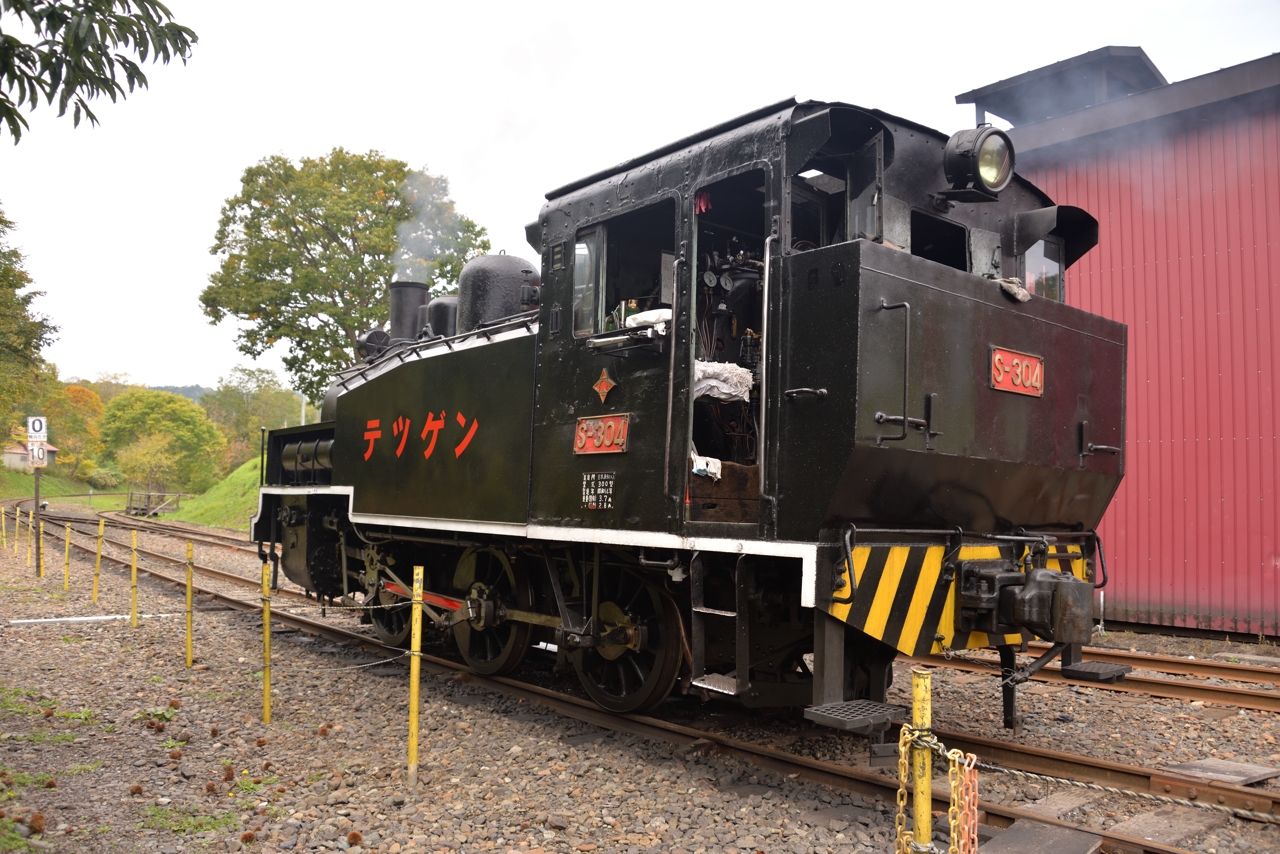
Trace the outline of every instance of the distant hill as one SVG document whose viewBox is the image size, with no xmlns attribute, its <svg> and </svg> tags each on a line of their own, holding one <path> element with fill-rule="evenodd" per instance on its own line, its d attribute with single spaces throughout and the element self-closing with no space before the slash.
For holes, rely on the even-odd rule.
<svg viewBox="0 0 1280 854">
<path fill-rule="evenodd" d="M 189 386 L 152 386 L 148 389 L 167 392 L 179 395 L 190 399 L 198 403 L 203 395 L 213 391 L 214 389 L 205 387 L 198 385 L 191 385 Z"/>
</svg>

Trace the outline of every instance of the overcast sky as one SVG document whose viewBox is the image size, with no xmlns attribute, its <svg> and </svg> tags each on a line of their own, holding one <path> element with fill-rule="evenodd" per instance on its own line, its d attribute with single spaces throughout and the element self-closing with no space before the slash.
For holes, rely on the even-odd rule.
<svg viewBox="0 0 1280 854">
<path fill-rule="evenodd" d="M 973 107 L 954 104 L 955 94 L 1105 45 L 1140 45 L 1171 83 L 1280 50 L 1280 2 L 862 3 L 491 3 L 166 0 L 178 21 L 193 28 L 201 38 L 188 65 L 146 67 L 151 86 L 116 104 L 96 104 L 100 127 L 77 127 L 45 106 L 28 115 L 32 127 L 16 147 L 0 136 L 0 205 L 19 228 L 11 236 L 44 296 L 36 303 L 62 330 L 47 354 L 65 378 L 119 372 L 150 385 L 215 384 L 232 366 L 253 364 L 235 350 L 232 325 L 210 326 L 197 299 L 217 261 L 209 254 L 222 202 L 236 193 L 243 169 L 268 155 L 318 156 L 338 146 L 361 152 L 373 149 L 448 178 L 459 209 L 488 229 L 494 249 L 534 259 L 522 228 L 536 217 L 546 190 L 789 95 L 877 107 L 949 133 L 973 123 Z M 277 358 L 263 358 L 257 365 L 279 369 Z"/>
</svg>

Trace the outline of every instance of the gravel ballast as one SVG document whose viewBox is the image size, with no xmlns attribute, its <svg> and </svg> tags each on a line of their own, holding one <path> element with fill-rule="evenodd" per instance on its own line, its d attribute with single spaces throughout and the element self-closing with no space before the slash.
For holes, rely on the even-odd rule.
<svg viewBox="0 0 1280 854">
<path fill-rule="evenodd" d="M 103 563 L 101 603 L 88 601 L 92 561 L 72 553 L 72 590 L 62 592 L 62 545 L 50 538 L 43 581 L 25 566 L 25 549 L 0 555 L 0 651 L 0 774 L 0 841 L 26 833 L 30 848 L 70 851 L 380 851 L 866 852 L 892 850 L 892 805 L 760 771 L 731 758 L 674 752 L 670 745 L 603 731 L 451 677 L 423 677 L 420 783 L 415 792 L 406 787 L 407 670 L 401 663 L 367 666 L 378 658 L 277 626 L 273 636 L 273 723 L 261 724 L 261 619 L 198 604 L 195 670 L 184 667 L 181 591 L 139 575 L 140 612 L 176 616 L 146 620 L 136 629 L 123 622 L 8 625 L 8 620 L 128 613 L 128 572 Z M 1018 692 L 1026 723 L 1019 738 L 1000 727 L 998 678 L 940 668 L 934 670 L 934 726 L 1148 767 L 1208 758 L 1280 766 L 1275 715 L 1084 688 L 1030 683 Z M 676 697 L 660 713 L 684 723 L 816 758 L 865 768 L 866 742 L 786 715 L 777 718 Z M 1178 845 L 1210 854 L 1280 851 L 1280 827 L 1224 818 Z M 1181 655 L 1270 656 L 1271 647 L 1122 634 L 1108 639 L 1114 645 Z M 984 772 L 979 782 L 982 799 L 1019 808 L 1051 806 L 1062 787 Z M 1102 795 L 1061 814 L 1068 821 L 1106 830 L 1153 808 L 1129 799 Z M 253 555 L 196 544 L 196 562 L 258 579 L 261 569 Z M 553 677 L 543 657 L 516 674 L 560 690 L 575 690 L 572 678 Z M 909 706 L 909 667 L 899 663 L 890 701 Z M 169 538 L 144 533 L 139 546 L 178 556 L 183 546 Z M 197 582 L 241 598 L 254 598 L 253 590 L 202 578 Z M 327 619 L 348 629 L 359 625 L 354 613 L 330 609 Z M 280 598 L 275 610 L 301 606 Z M 155 566 L 178 577 L 181 567 Z"/>
</svg>

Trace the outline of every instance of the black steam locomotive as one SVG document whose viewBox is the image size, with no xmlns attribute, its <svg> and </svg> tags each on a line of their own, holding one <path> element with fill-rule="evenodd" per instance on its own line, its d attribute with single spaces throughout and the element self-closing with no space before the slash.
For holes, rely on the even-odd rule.
<svg viewBox="0 0 1280 854">
<path fill-rule="evenodd" d="M 1059 206 L 1014 173 L 1014 152 L 1006 134 L 987 126 L 947 136 L 882 112 L 843 104 L 787 101 L 756 111 L 553 191 L 526 235 L 541 263 L 500 255 L 475 259 L 463 271 L 457 296 L 432 299 L 425 284 L 392 283 L 389 327 L 361 338 L 361 363 L 338 374 L 324 401 L 320 423 L 270 433 L 254 538 L 280 544 L 285 575 L 321 597 L 363 603 L 380 639 L 406 643 L 413 566 L 425 565 L 427 623 L 452 635 L 468 666 L 483 674 L 509 673 L 534 648 L 555 654 L 602 707 L 620 711 L 650 710 L 675 690 L 760 706 L 804 706 L 813 720 L 865 732 L 882 725 L 894 657 L 996 646 L 1007 672 L 1005 723 L 1013 726 L 1012 686 L 1056 655 L 1075 678 L 1114 681 L 1123 669 L 1080 661 L 1106 565 L 1094 529 L 1123 477 L 1126 327 L 1062 302 L 1062 272 L 1097 243 L 1097 221 L 1078 208 Z M 1013 650 L 1032 634 L 1054 644 L 1041 660 L 1017 670 Z"/>
</svg>

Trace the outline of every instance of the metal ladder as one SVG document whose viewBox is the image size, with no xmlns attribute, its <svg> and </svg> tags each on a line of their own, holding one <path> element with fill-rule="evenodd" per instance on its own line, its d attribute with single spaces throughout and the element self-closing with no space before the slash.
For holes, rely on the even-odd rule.
<svg viewBox="0 0 1280 854">
<path fill-rule="evenodd" d="M 731 696 L 742 696 L 750 690 L 750 666 L 749 605 L 754 585 L 754 574 L 747 561 L 747 555 L 741 555 L 734 570 L 735 610 L 729 611 L 712 608 L 705 605 L 704 585 L 705 577 L 700 557 L 695 556 L 690 565 L 691 594 L 692 686 Z M 735 670 L 724 674 L 706 673 L 706 623 L 707 618 L 733 619 L 735 626 Z"/>
</svg>

